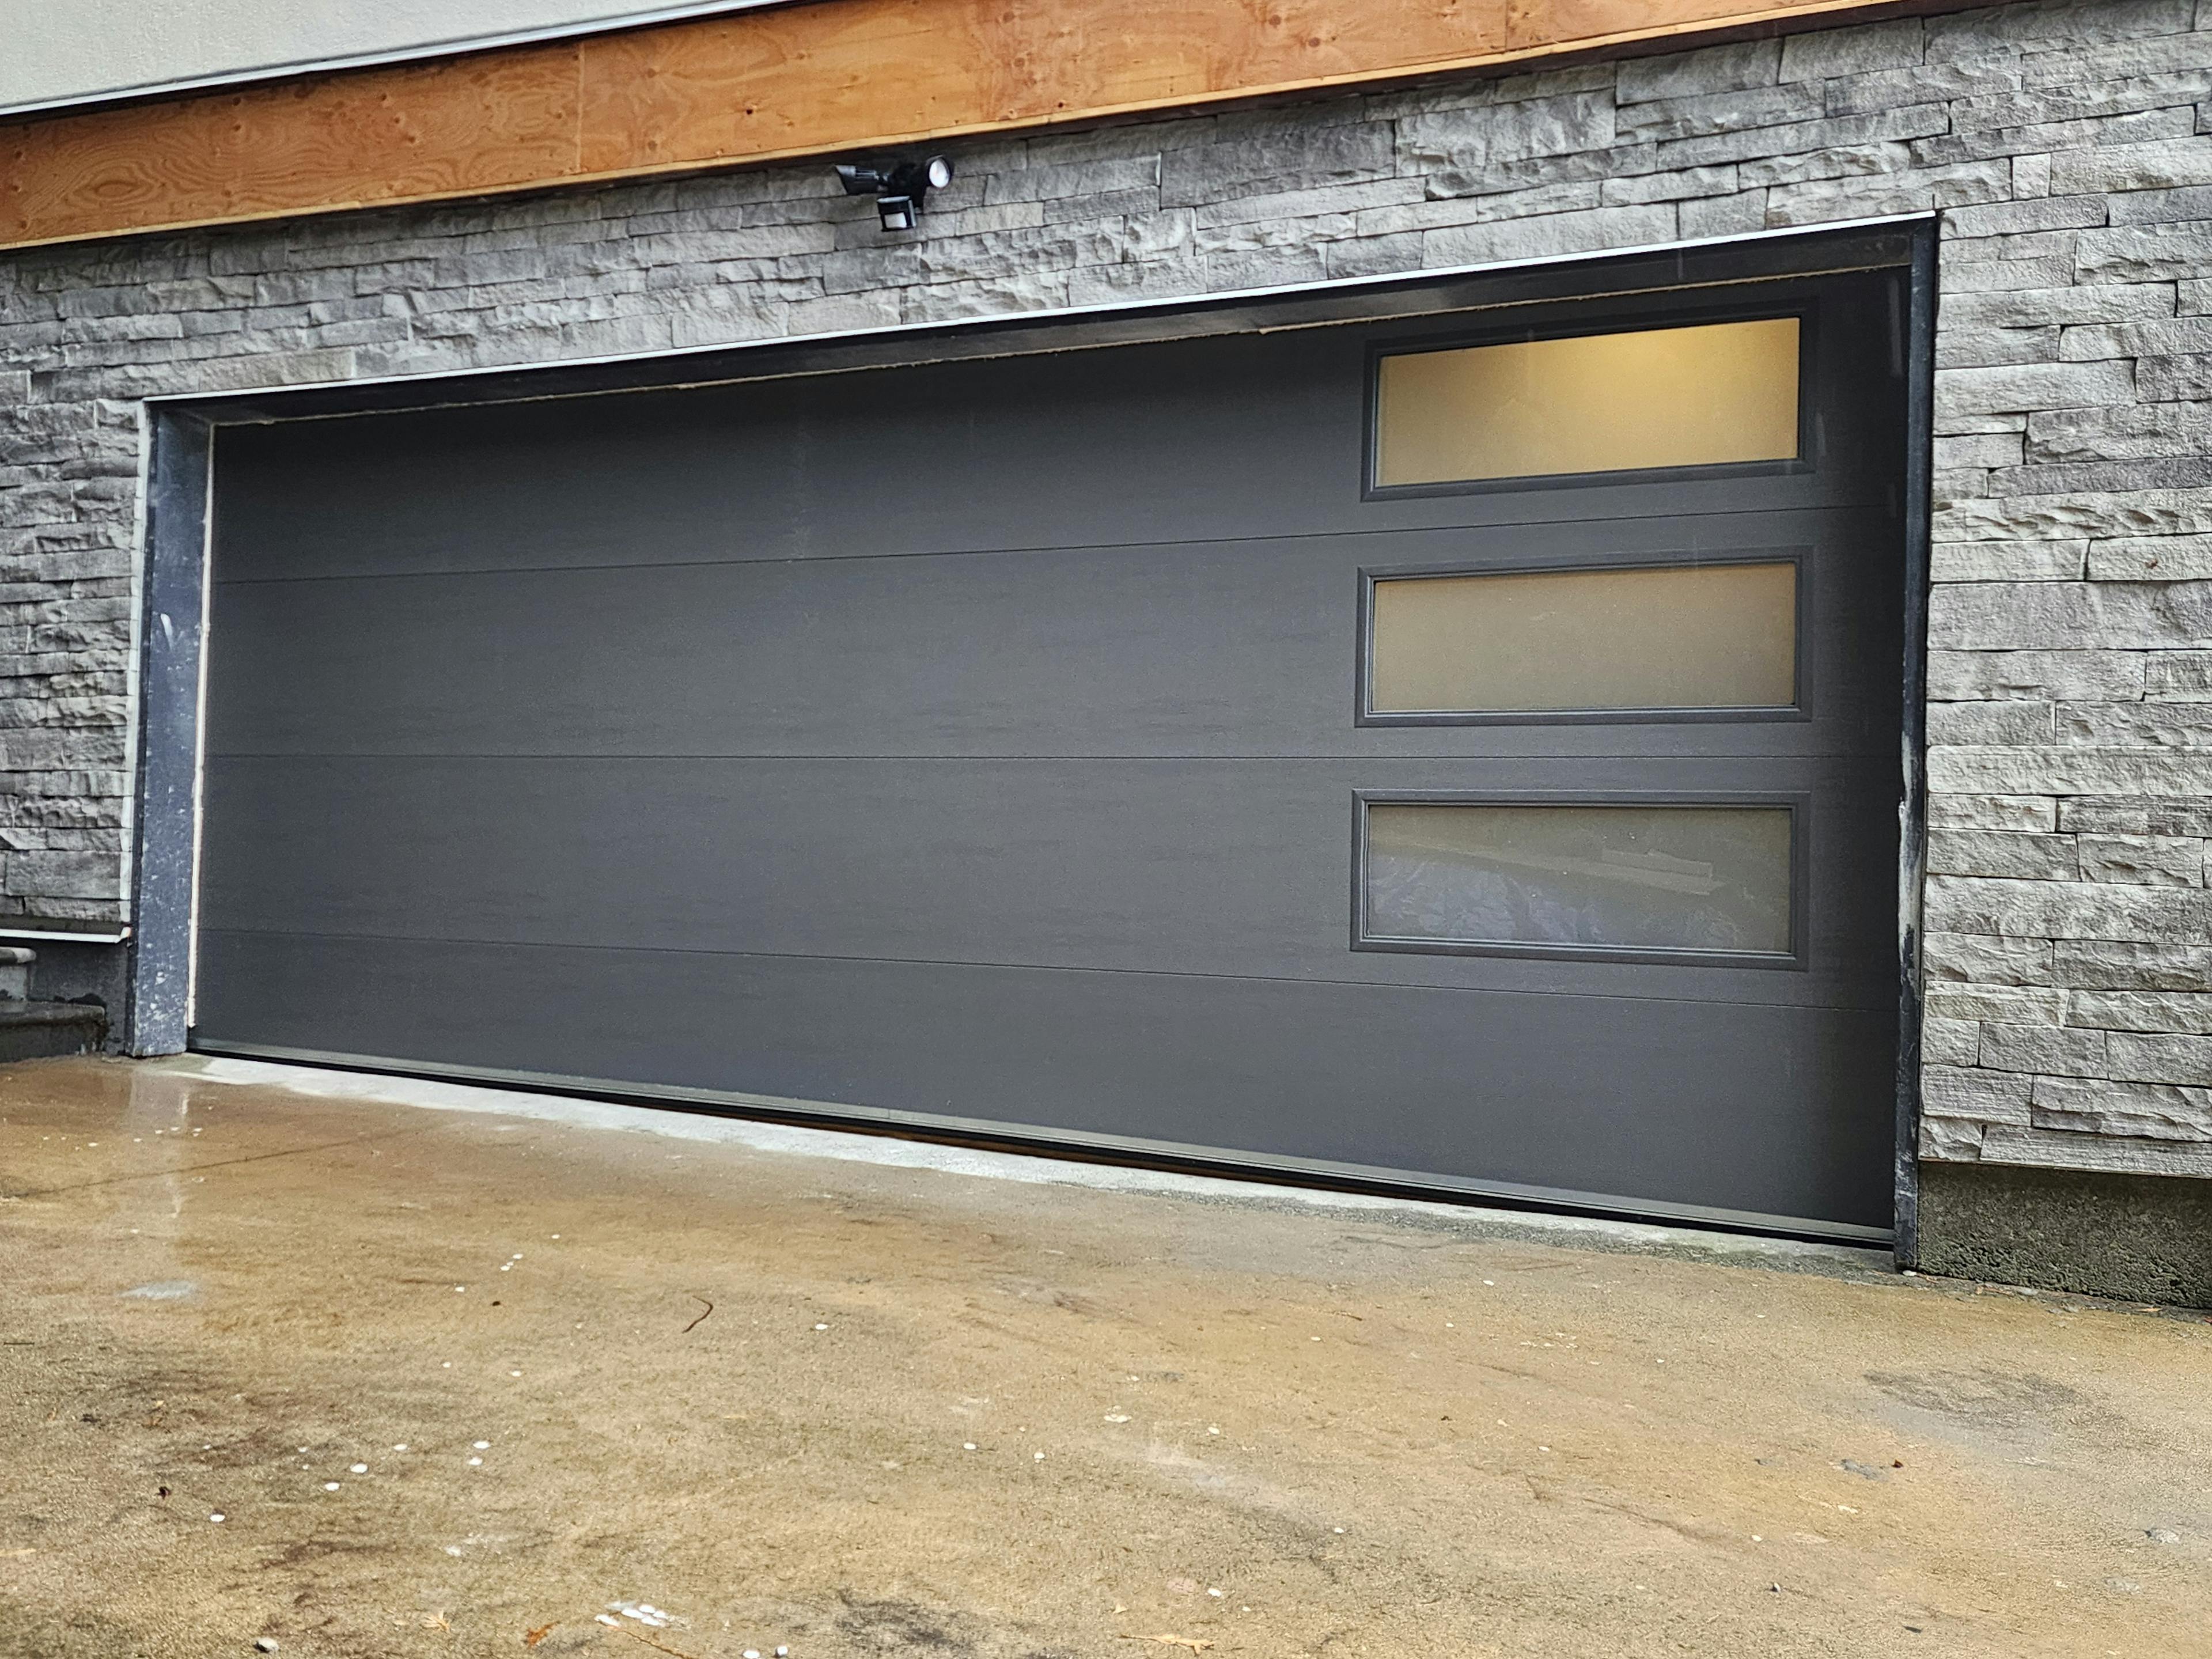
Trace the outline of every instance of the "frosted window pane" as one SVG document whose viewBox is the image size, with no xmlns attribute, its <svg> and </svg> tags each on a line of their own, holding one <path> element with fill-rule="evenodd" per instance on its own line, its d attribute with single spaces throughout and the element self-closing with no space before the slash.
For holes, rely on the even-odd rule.
<svg viewBox="0 0 2212 1659">
<path fill-rule="evenodd" d="M 1787 954 L 1790 949 L 1791 815 L 1788 809 L 1699 806 L 1514 805 L 1377 803 L 1368 807 L 1364 933 L 1369 939 Z"/>
<path fill-rule="evenodd" d="M 1376 483 L 1387 486 L 1795 459 L 1798 452 L 1799 320 L 1784 318 L 1389 355 L 1381 360 L 1378 375 Z"/>
<path fill-rule="evenodd" d="M 1788 707 L 1796 701 L 1796 567 L 1780 563 L 1378 579 L 1372 591 L 1370 713 L 1401 713 Z"/>
</svg>

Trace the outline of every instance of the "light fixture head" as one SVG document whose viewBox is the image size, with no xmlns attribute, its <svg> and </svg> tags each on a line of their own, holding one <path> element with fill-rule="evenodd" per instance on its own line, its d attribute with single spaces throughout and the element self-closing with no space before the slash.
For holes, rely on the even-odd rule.
<svg viewBox="0 0 2212 1659">
<path fill-rule="evenodd" d="M 838 164 L 835 169 L 842 188 L 848 195 L 874 195 L 881 226 L 885 232 L 915 229 L 928 191 L 948 186 L 953 177 L 952 163 L 943 155 L 918 159 L 908 158 L 889 162 Z"/>
</svg>

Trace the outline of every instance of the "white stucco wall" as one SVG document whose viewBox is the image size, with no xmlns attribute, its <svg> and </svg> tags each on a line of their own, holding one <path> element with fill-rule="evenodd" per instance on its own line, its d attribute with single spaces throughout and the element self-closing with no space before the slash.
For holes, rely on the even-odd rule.
<svg viewBox="0 0 2212 1659">
<path fill-rule="evenodd" d="M 746 0 L 0 0 L 0 110 L 252 75 L 289 66 L 445 48 L 548 28 L 574 27 L 616 20 L 739 9 Z"/>
</svg>

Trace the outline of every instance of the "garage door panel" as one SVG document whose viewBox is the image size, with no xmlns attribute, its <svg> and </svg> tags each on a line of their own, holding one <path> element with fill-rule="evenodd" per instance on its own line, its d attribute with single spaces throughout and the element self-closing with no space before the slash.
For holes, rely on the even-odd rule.
<svg viewBox="0 0 2212 1659">
<path fill-rule="evenodd" d="M 939 557 L 229 583 L 219 589 L 224 672 L 210 688 L 212 752 L 526 754 L 1320 754 L 1604 755 L 1630 743 L 1648 752 L 1808 754 L 1861 750 L 1893 730 L 1895 626 L 1863 604 L 1867 591 L 1894 586 L 1894 552 L 1869 514 L 1673 519 L 1552 527 L 1538 543 L 1522 528 Z M 1718 719 L 1653 731 L 1515 722 L 1406 728 L 1352 726 L 1362 573 L 1756 558 L 1802 559 L 1806 720 Z"/>
<path fill-rule="evenodd" d="M 225 746 L 246 753 L 319 749 L 373 753 L 422 745 L 484 753 L 910 754 L 1230 751 L 1294 739 L 1311 746 L 1316 718 L 1346 708 L 1353 594 L 1329 550 L 1293 544 L 1227 551 L 1209 547 L 705 567 L 244 586 L 225 616 L 258 673 L 235 680 L 210 718 Z"/>
<path fill-rule="evenodd" d="M 204 853 L 207 915 L 226 927 L 258 931 L 1021 964 L 1319 980 L 1531 986 L 1528 961 L 1347 950 L 1356 791 L 1465 791 L 1471 780 L 1457 763 L 854 760 L 465 759 L 222 760 L 210 769 L 210 813 L 233 830 Z M 1617 790 L 1658 801 L 1728 793 L 1808 803 L 1802 830 L 1822 872 L 1807 893 L 1808 971 L 1674 965 L 1562 963 L 1534 983 L 1640 995 L 1881 1004 L 1892 981 L 1867 966 L 1869 937 L 1888 938 L 1889 916 L 1854 902 L 1888 854 L 1880 779 L 1865 763 L 1642 760 L 1486 765 L 1482 790 L 1577 799 Z"/>
<path fill-rule="evenodd" d="M 1885 389 L 1862 361 L 1869 333 L 1886 348 L 1894 331 L 1879 299 L 1811 283 L 1776 283 L 1747 304 L 1813 303 L 1812 465 L 1800 471 L 1364 501 L 1370 343 L 1456 337 L 1471 325 L 1448 320 L 1384 330 L 1339 328 L 752 382 L 676 392 L 223 430 L 217 443 L 216 548 L 227 577 L 283 577 L 306 558 L 333 574 L 652 562 L 741 557 L 815 558 L 1639 516 L 1648 514 L 1883 505 L 1896 477 L 1897 430 L 1874 405 Z M 1603 313 L 1607 328 L 1667 317 L 1679 299 L 1626 302 Z M 1528 328 L 1572 325 L 1573 313 L 1535 308 L 1516 315 Z"/>
<path fill-rule="evenodd" d="M 225 433 L 217 464 L 240 487 L 217 538 L 230 576 L 287 574 L 284 550 L 322 538 L 313 556 L 325 569 L 352 573 L 773 557 L 873 556 L 1018 546 L 1055 547 L 1308 530 L 1316 505 L 1359 482 L 1364 407 L 1358 346 L 1348 341 L 1332 362 L 1256 342 L 1211 341 L 1180 353 L 1148 347 L 1028 362 L 954 364 L 510 409 L 449 410 L 362 423 L 354 434 L 283 428 Z M 340 450 L 351 460 L 327 496 L 301 483 Z M 1334 477 L 1312 477 L 1316 453 L 1332 451 Z M 978 486 L 1000 496 L 988 517 L 976 514 Z M 1279 418 L 1312 442 L 1284 446 Z M 1249 419 L 1255 398 L 1272 411 L 1268 422 Z"/>
<path fill-rule="evenodd" d="M 426 1066 L 463 1066 L 719 1091 L 937 1116 L 1041 1133 L 1075 1132 L 1881 1226 L 1888 1216 L 1881 1157 L 1893 1062 L 1882 1016 L 1798 1009 L 1725 1010 L 1708 1005 L 1107 974 L 333 939 L 265 939 L 211 930 L 203 940 L 210 981 L 201 1026 L 210 1042 L 355 1054 Z M 334 982 L 357 989 L 342 1008 L 327 1007 L 313 988 Z M 1806 1109 L 1805 1081 L 1823 1078 L 1822 1109 Z"/>
<path fill-rule="evenodd" d="M 1895 1045 L 1903 568 L 1894 272 L 1134 346 L 787 377 L 686 390 L 222 428 L 216 441 L 196 1042 L 789 1098 L 1005 1129 L 1234 1150 L 1258 1161 L 1324 1161 L 1867 1226 L 1887 1220 Z M 1499 364 L 1597 361 L 1613 347 L 1536 343 L 1620 331 L 1655 363 L 1689 350 L 1686 319 L 1757 313 L 1765 356 L 1733 380 L 1759 454 L 1790 447 L 1782 315 L 1807 354 L 1798 462 L 1453 483 L 1589 447 L 1575 411 L 1618 382 L 1584 374 L 1573 397 L 1504 395 Z M 1368 487 L 1370 380 L 1409 350 L 1460 366 L 1425 371 L 1464 428 L 1393 426 L 1402 489 Z M 1606 465 L 1677 444 L 1665 399 L 1647 398 Z M 1706 705 L 1697 716 L 1627 708 L 1641 685 Z"/>
</svg>

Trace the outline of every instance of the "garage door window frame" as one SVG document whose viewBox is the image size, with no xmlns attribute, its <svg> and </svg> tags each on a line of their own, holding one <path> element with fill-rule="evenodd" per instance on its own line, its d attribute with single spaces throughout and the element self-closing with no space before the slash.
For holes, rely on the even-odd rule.
<svg viewBox="0 0 2212 1659">
<path fill-rule="evenodd" d="M 1809 966 L 1805 952 L 1809 887 L 1810 795 L 1796 791 L 1361 790 L 1353 792 L 1351 947 L 1353 951 L 1466 957 L 1506 957 L 1803 971 Z M 1400 805 L 1545 807 L 1743 808 L 1790 812 L 1789 951 L 1784 952 L 1505 940 L 1440 939 L 1376 933 L 1369 929 L 1369 808 Z"/>
<path fill-rule="evenodd" d="M 1799 476 L 1818 470 L 1818 433 L 1809 377 L 1818 348 L 1818 301 L 1808 299 L 1780 304 L 1691 304 L 1656 316 L 1647 311 L 1596 311 L 1573 319 L 1534 327 L 1467 329 L 1378 341 L 1370 346 L 1364 380 L 1365 409 L 1362 500 L 1377 501 L 1544 489 L 1559 490 L 1726 478 Z M 1796 454 L 1792 458 L 1386 484 L 1380 482 L 1382 364 L 1388 357 L 1490 346 L 1658 331 L 1705 325 L 1775 320 L 1785 318 L 1798 319 Z"/>
<path fill-rule="evenodd" d="M 1360 727 L 1684 723 L 1790 722 L 1808 720 L 1815 673 L 1808 549 L 1800 544 L 1696 553 L 1643 552 L 1601 557 L 1565 556 L 1551 558 L 1518 555 L 1362 568 L 1359 571 L 1353 724 Z M 1482 710 L 1377 710 L 1373 707 L 1375 589 L 1378 582 L 1447 577 L 1682 569 L 1784 564 L 1794 567 L 1795 605 L 1793 650 L 1795 686 L 1792 702 L 1785 705 L 1607 707 Z"/>
</svg>

